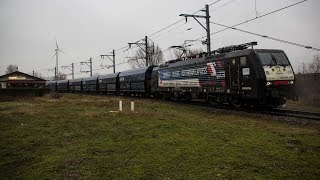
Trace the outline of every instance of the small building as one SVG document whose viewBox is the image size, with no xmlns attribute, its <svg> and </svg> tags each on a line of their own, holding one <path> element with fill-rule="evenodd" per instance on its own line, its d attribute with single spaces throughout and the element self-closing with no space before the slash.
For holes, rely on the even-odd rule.
<svg viewBox="0 0 320 180">
<path fill-rule="evenodd" d="M 0 89 L 44 89 L 45 87 L 46 80 L 36 77 L 23 73 L 19 71 L 16 71 L 14 72 L 0 76 Z"/>
</svg>

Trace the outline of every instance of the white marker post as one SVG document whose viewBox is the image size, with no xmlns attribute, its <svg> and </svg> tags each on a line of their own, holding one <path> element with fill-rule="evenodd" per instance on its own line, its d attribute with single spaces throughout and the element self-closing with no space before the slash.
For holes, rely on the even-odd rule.
<svg viewBox="0 0 320 180">
<path fill-rule="evenodd" d="M 131 102 L 131 111 L 134 111 L 134 102 Z"/>
<path fill-rule="evenodd" d="M 122 111 L 122 101 L 119 101 L 119 111 Z"/>
</svg>

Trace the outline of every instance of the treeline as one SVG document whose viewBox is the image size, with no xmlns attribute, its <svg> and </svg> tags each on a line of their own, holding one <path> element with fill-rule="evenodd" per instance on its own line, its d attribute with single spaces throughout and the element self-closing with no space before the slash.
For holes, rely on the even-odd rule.
<svg viewBox="0 0 320 180">
<path fill-rule="evenodd" d="M 320 107 L 320 59 L 320 55 L 316 55 L 311 63 L 307 64 L 303 62 L 299 68 L 299 72 L 296 76 L 296 90 L 298 94 L 299 98 L 299 101 L 304 104 L 316 106 Z"/>
</svg>

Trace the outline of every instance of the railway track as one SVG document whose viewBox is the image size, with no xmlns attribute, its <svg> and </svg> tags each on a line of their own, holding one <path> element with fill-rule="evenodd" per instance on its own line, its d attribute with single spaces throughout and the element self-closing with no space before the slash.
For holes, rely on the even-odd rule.
<svg viewBox="0 0 320 180">
<path fill-rule="evenodd" d="M 300 111 L 296 110 L 282 109 L 272 109 L 268 110 L 262 109 L 251 109 L 245 108 L 243 109 L 237 109 L 237 111 L 243 111 L 249 113 L 256 113 L 266 115 L 270 115 L 286 117 L 291 117 L 296 118 L 309 120 L 318 121 L 320 122 L 320 113 L 314 112 Z M 232 109 L 229 106 L 228 110 Z M 218 107 L 221 108 L 223 107 Z"/>
<path fill-rule="evenodd" d="M 197 105 L 204 106 L 212 108 L 227 110 L 234 111 L 240 111 L 250 113 L 257 113 L 267 115 L 271 115 L 287 117 L 291 117 L 304 119 L 311 120 L 320 121 L 320 112 L 314 112 L 302 111 L 286 109 L 276 108 L 277 109 L 266 110 L 261 108 L 255 109 L 257 108 L 251 108 L 235 109 L 227 105 L 223 105 L 211 106 L 206 103 L 202 101 L 185 101 L 181 100 L 175 101 L 177 100 L 173 100 L 170 102 L 184 103 L 182 104 Z"/>
<path fill-rule="evenodd" d="M 233 111 L 237 111 L 249 113 L 254 113 L 259 114 L 270 115 L 287 117 L 291 117 L 310 120 L 320 121 L 320 112 L 314 112 L 300 111 L 287 109 L 283 109 L 279 108 L 275 109 L 267 110 L 259 108 L 260 109 L 252 108 L 235 109 L 227 105 L 218 105 L 214 106 L 210 105 L 204 101 L 202 100 L 194 100 L 190 101 L 174 99 L 167 100 L 159 99 L 154 99 L 156 100 L 164 102 L 169 102 L 181 104 L 194 105 L 212 108 L 224 110 Z M 134 98 L 138 98 L 135 96 L 125 96 L 123 97 Z M 103 94 L 89 94 L 92 95 L 97 95 L 101 96 Z M 108 96 L 110 95 L 105 95 Z"/>
<path fill-rule="evenodd" d="M 269 114 L 281 116 L 294 117 L 298 118 L 302 118 L 307 119 L 320 121 L 320 113 L 314 112 L 301 111 L 285 109 L 273 109 L 272 111 L 268 111 Z"/>
</svg>

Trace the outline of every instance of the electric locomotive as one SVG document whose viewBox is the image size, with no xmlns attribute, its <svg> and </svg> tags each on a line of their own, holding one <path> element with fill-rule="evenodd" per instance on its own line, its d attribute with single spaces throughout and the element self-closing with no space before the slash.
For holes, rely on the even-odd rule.
<svg viewBox="0 0 320 180">
<path fill-rule="evenodd" d="M 252 49 L 256 42 L 225 47 L 215 50 L 209 57 L 205 52 L 194 57 L 169 61 L 164 64 L 157 67 L 152 66 L 89 78 L 82 78 L 78 79 L 53 82 L 48 83 L 48 87 L 55 86 L 56 91 L 67 92 L 92 93 L 126 95 L 136 95 L 149 97 L 187 99 L 187 100 L 198 99 L 206 100 L 209 104 L 223 104 L 228 103 L 239 109 L 243 105 L 253 106 L 278 107 L 286 103 L 286 99 L 296 100 L 294 87 L 295 83 L 295 76 L 291 65 L 286 55 L 283 50 L 261 49 Z"/>
<path fill-rule="evenodd" d="M 245 44 L 230 46 L 213 51 L 213 55 L 209 56 L 204 55 L 199 57 L 185 60 L 175 60 L 162 65 L 156 69 L 157 73 L 153 73 L 153 79 L 157 78 L 158 84 L 152 88 L 154 90 L 153 95 L 168 98 L 201 99 L 206 99 L 210 104 L 222 103 L 229 103 L 235 107 L 238 108 L 244 105 L 259 106 L 278 107 L 286 103 L 286 99 L 295 99 L 294 86 L 295 79 L 293 69 L 286 55 L 283 50 L 259 49 L 252 49 L 258 43 L 254 42 Z M 247 47 L 253 47 L 250 49 Z M 154 81 L 152 84 L 155 85 Z"/>
</svg>

